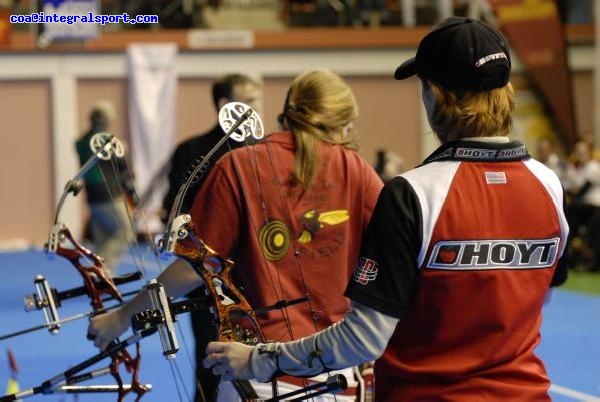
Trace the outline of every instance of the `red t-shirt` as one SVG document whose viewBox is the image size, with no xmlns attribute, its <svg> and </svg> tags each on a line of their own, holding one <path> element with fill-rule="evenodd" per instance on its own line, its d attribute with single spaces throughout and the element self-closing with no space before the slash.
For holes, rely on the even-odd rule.
<svg viewBox="0 0 600 402">
<path fill-rule="evenodd" d="M 349 308 L 349 301 L 342 294 L 352 274 L 364 232 L 382 186 L 382 182 L 371 166 L 355 152 L 342 147 L 318 141 L 320 159 L 318 171 L 311 188 L 305 190 L 299 185 L 292 185 L 291 180 L 294 164 L 295 140 L 291 132 L 277 132 L 268 136 L 259 144 L 234 150 L 220 159 L 211 171 L 194 201 L 191 211 L 192 221 L 200 238 L 221 255 L 235 261 L 234 277 L 254 309 L 271 305 L 281 300 L 290 300 L 310 294 L 310 306 L 306 303 L 292 306 L 284 310 L 274 310 L 257 318 L 268 340 L 283 341 L 308 335 L 339 320 Z"/>
<path fill-rule="evenodd" d="M 377 401 L 550 401 L 547 391 L 550 384 L 543 364 L 533 351 L 539 343 L 542 305 L 551 284 L 560 284 L 566 277 L 566 264 L 560 259 L 566 243 L 568 228 L 563 210 L 562 188 L 556 175 L 540 163 L 530 158 L 520 143 L 454 142 L 441 147 L 421 166 L 394 179 L 385 186 L 378 201 L 361 250 L 361 258 L 347 292 L 352 299 L 401 320 L 383 355 L 375 364 Z"/>
</svg>

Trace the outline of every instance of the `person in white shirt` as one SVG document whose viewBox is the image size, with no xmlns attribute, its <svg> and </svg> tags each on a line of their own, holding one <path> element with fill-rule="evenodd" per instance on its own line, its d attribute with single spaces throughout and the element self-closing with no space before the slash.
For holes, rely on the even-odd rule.
<svg viewBox="0 0 600 402">
<path fill-rule="evenodd" d="M 571 266 L 575 269 L 600 271 L 600 252 L 595 251 L 600 245 L 600 163 L 593 158 L 593 145 L 583 140 L 576 143 L 574 147 L 574 162 L 568 165 L 566 171 L 563 183 L 570 200 L 567 212 L 567 217 L 571 230 L 570 243 L 573 249 L 573 240 L 579 237 L 583 242 L 582 247 L 575 247 L 579 253 L 585 254 L 586 264 Z"/>
</svg>

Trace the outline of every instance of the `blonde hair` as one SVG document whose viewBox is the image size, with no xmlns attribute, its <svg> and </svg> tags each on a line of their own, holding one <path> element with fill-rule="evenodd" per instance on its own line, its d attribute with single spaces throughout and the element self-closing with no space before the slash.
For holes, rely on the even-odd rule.
<svg viewBox="0 0 600 402">
<path fill-rule="evenodd" d="M 356 101 L 351 89 L 339 75 L 329 70 L 323 69 L 317 69 L 303 73 L 294 79 L 289 89 L 281 118 L 281 122 L 285 128 L 290 130 L 294 133 L 296 144 L 294 180 L 299 182 L 305 189 L 310 188 L 319 164 L 318 140 L 344 146 L 351 149 L 356 149 L 356 143 L 355 136 L 349 135 L 350 125 L 358 115 L 358 109 Z"/>
<path fill-rule="evenodd" d="M 499 136 L 507 136 L 512 128 L 512 114 L 515 109 L 514 89 L 510 83 L 503 87 L 480 92 L 468 91 L 449 91 L 434 83 L 429 82 L 435 103 L 434 111 L 430 117 L 430 123 L 434 132 L 442 142 L 468 137 Z"/>
</svg>

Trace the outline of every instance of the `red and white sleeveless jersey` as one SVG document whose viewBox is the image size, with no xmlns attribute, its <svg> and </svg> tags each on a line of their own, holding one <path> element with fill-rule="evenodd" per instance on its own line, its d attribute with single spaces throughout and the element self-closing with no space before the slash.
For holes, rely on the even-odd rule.
<svg viewBox="0 0 600 402">
<path fill-rule="evenodd" d="M 566 278 L 566 265 L 563 257 L 568 231 L 563 208 L 563 191 L 557 176 L 549 169 L 529 156 L 524 146 L 516 141 L 505 143 L 458 141 L 443 145 L 421 165 L 387 183 L 379 198 L 362 245 L 361 256 L 346 294 L 354 300 L 400 320 L 384 354 L 376 363 L 376 399 L 382 401 L 548 401 L 549 382 L 543 364 L 533 351 L 539 342 L 542 304 L 550 286 L 562 283 Z"/>
</svg>

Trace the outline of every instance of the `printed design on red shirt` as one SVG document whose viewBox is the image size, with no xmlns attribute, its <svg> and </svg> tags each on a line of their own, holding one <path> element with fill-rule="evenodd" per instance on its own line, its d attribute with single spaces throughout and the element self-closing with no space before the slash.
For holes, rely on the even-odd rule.
<svg viewBox="0 0 600 402">
<path fill-rule="evenodd" d="M 353 280 L 358 283 L 363 285 L 367 285 L 371 281 L 376 279 L 379 269 L 378 263 L 373 260 L 363 257 L 361 257 L 356 266 L 354 272 L 353 276 Z"/>
<path fill-rule="evenodd" d="M 288 227 L 280 220 L 271 220 L 262 226 L 259 232 L 259 240 L 261 248 L 266 258 L 271 261 L 276 261 L 281 259 L 287 252 L 291 243 L 291 236 Z"/>
<path fill-rule="evenodd" d="M 323 228 L 324 224 L 329 225 L 335 225 L 340 224 L 349 220 L 349 210 L 341 209 L 339 210 L 334 210 L 320 213 L 315 210 L 311 210 L 303 214 L 300 219 L 303 229 L 298 239 L 299 243 L 309 243 L 318 231 Z"/>
<path fill-rule="evenodd" d="M 548 239 L 522 240 L 480 240 L 458 241 L 441 241 L 435 244 L 432 251 L 426 267 L 433 269 L 458 270 L 518 269 L 547 268 L 554 266 L 558 255 L 559 238 L 550 238 Z"/>
<path fill-rule="evenodd" d="M 263 252 L 266 258 L 271 261 L 277 261 L 284 257 L 288 250 L 291 244 L 291 236 L 290 231 L 284 222 L 280 220 L 274 219 L 269 221 L 259 230 L 259 241 Z M 302 230 L 297 240 L 300 243 L 308 243 L 312 241 L 318 231 L 322 229 L 325 225 L 331 226 L 340 224 L 349 220 L 349 214 L 348 210 L 340 209 L 320 213 L 316 210 L 311 210 L 303 214 L 300 218 L 300 222 L 302 226 Z"/>
</svg>

